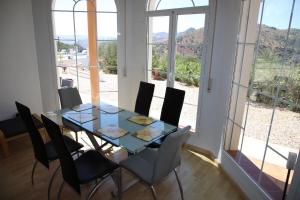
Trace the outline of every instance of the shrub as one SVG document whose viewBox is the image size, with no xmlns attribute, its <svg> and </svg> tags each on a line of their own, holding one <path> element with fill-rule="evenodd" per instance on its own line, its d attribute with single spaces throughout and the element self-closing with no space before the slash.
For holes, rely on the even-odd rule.
<svg viewBox="0 0 300 200">
<path fill-rule="evenodd" d="M 177 55 L 176 58 L 176 67 L 175 72 L 176 70 L 175 79 L 175 80 L 185 83 L 188 85 L 199 86 L 199 80 L 201 67 L 200 62 L 201 62 L 198 58 L 194 57 L 184 57 L 181 55 Z"/>
<path fill-rule="evenodd" d="M 263 70 L 259 69 L 261 74 L 264 74 L 264 79 L 260 78 L 256 78 L 255 77 L 256 81 L 254 81 L 252 86 L 253 90 L 248 90 L 248 96 L 255 95 L 256 97 L 255 101 L 269 105 L 273 105 L 274 101 L 272 97 L 276 97 L 278 91 L 278 96 L 279 100 L 276 106 L 287 108 L 298 113 L 300 110 L 300 65 L 298 64 L 292 68 L 289 66 L 284 66 L 284 70 L 279 70 L 276 68 L 269 68 L 265 67 Z M 253 80 L 253 75 L 250 79 L 251 84 Z M 273 74 L 281 74 L 279 76 Z M 256 72 L 258 71 L 256 68 Z"/>
<path fill-rule="evenodd" d="M 117 66 L 104 66 L 103 68 L 103 72 L 107 74 L 117 74 Z"/>
</svg>

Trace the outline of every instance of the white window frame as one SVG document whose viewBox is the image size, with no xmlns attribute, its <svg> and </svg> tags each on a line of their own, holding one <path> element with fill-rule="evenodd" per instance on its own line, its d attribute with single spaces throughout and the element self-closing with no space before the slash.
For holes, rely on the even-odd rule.
<svg viewBox="0 0 300 200">
<path fill-rule="evenodd" d="M 149 52 L 149 17 L 165 16 L 169 16 L 169 28 L 168 49 L 167 72 L 167 87 L 174 87 L 175 77 L 175 68 L 176 44 L 176 40 L 178 17 L 179 15 L 198 14 L 205 14 L 204 33 L 203 47 L 202 60 L 202 65 L 199 80 L 198 100 L 197 105 L 196 122 L 195 133 L 199 133 L 199 124 L 201 112 L 201 104 L 204 92 L 206 91 L 210 92 L 209 83 L 211 80 L 210 75 L 211 69 L 211 65 L 213 46 L 215 23 L 216 3 L 214 0 L 210 0 L 208 6 L 202 6 L 186 8 L 181 8 L 160 10 L 150 11 L 146 11 L 147 35 L 147 55 L 145 75 L 147 81 L 149 81 L 148 73 L 149 71 L 149 60 L 151 56 L 152 52 Z"/>
<path fill-rule="evenodd" d="M 81 2 L 86 2 L 90 0 L 80 0 L 74 1 L 74 3 L 72 6 L 72 10 L 66 9 L 55 9 L 55 2 L 60 0 L 54 0 L 52 3 L 51 13 L 52 17 L 53 27 L 53 33 L 55 33 L 55 26 L 54 13 L 58 12 L 65 13 L 72 13 L 73 15 L 73 39 L 67 41 L 70 41 L 74 42 L 74 46 L 78 45 L 77 44 L 76 19 L 75 14 L 76 13 L 88 13 L 88 11 L 76 11 L 75 9 L 77 4 Z M 70 66 L 75 68 L 76 70 L 77 85 L 76 85 L 79 91 L 80 91 L 79 71 L 78 58 L 78 51 L 76 47 L 75 50 L 75 66 Z M 118 47 L 120 42 L 118 35 L 116 39 L 99 39 L 97 34 L 97 41 L 96 39 L 97 47 L 97 52 L 101 42 L 116 42 L 117 44 L 117 52 L 119 51 Z M 97 14 L 116 14 L 117 20 L 117 24 L 118 22 L 118 1 L 114 0 L 110 0 L 115 3 L 116 9 L 116 11 L 100 11 L 96 10 L 96 17 L 98 17 Z M 56 41 L 60 41 L 59 38 L 53 38 L 55 46 L 55 51 L 56 67 L 58 67 L 57 54 L 56 50 L 57 52 Z M 112 91 L 109 92 L 115 92 L 118 94 L 119 90 L 116 90 Z M 57 76 L 58 86 L 60 86 L 60 84 Z M 99 87 L 99 94 L 101 94 L 101 91 Z M 119 68 L 120 67 L 116 66 L 118 69 L 118 74 L 119 72 Z M 98 23 L 96 28 L 98 29 Z M 97 66 L 99 62 L 97 60 Z M 60 40 L 62 41 L 66 41 L 67 40 Z M 101 2 L 101 0 L 97 1 Z M 118 57 L 117 55 L 117 59 L 118 61 Z M 97 58 L 98 60 L 98 55 Z"/>
</svg>

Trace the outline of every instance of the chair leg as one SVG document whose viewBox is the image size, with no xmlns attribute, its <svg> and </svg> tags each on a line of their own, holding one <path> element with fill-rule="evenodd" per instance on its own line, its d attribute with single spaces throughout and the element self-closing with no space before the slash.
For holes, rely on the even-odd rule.
<svg viewBox="0 0 300 200">
<path fill-rule="evenodd" d="M 50 180 L 48 187 L 48 200 L 50 200 L 50 196 L 51 188 L 54 178 L 60 168 L 60 165 L 59 165 L 54 172 Z"/>
<path fill-rule="evenodd" d="M 118 199 L 121 200 L 122 198 L 122 168 L 120 167 L 118 171 L 119 171 L 119 175 L 118 186 Z"/>
<path fill-rule="evenodd" d="M 176 176 L 177 181 L 179 186 L 181 197 L 182 200 L 184 200 L 184 198 L 182 186 L 177 173 L 176 169 L 174 169 L 174 172 Z"/>
<path fill-rule="evenodd" d="M 118 198 L 120 200 L 122 199 L 122 194 L 123 190 L 122 185 L 122 171 L 120 166 L 119 169 L 115 170 L 114 173 L 111 174 L 112 179 L 114 183 L 117 187 L 117 191 L 112 191 L 111 194 L 113 198 Z"/>
<path fill-rule="evenodd" d="M 157 196 L 154 186 L 152 186 L 154 185 L 150 186 L 154 200 L 157 200 Z"/>
<path fill-rule="evenodd" d="M 76 142 L 78 142 L 78 133 L 76 131 L 75 134 Z"/>
<path fill-rule="evenodd" d="M 62 189 L 63 191 L 64 182 L 65 181 L 63 181 L 59 189 L 58 195 L 57 196 L 57 200 L 59 200 L 61 195 Z"/>
<path fill-rule="evenodd" d="M 34 183 L 34 173 L 38 162 L 36 159 L 35 161 L 32 169 L 31 180 L 32 186 Z"/>
<path fill-rule="evenodd" d="M 10 155 L 9 148 L 8 150 L 8 145 L 3 132 L 0 130 L 0 144 L 2 147 L 4 156 L 7 157 Z"/>
<path fill-rule="evenodd" d="M 94 195 L 96 192 L 104 182 L 106 178 L 105 176 L 103 179 L 102 179 L 96 184 L 94 186 L 87 196 L 87 200 L 91 199 Z"/>
</svg>

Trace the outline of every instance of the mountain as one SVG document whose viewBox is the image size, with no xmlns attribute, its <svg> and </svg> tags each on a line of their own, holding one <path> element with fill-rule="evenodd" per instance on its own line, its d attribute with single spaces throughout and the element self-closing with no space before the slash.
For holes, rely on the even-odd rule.
<svg viewBox="0 0 300 200">
<path fill-rule="evenodd" d="M 163 43 L 167 41 L 168 37 L 168 33 L 164 32 L 156 32 L 158 33 L 154 33 L 153 36 L 153 42 L 159 42 Z"/>
<path fill-rule="evenodd" d="M 272 60 L 277 59 L 281 59 L 284 57 L 285 49 L 285 41 L 287 33 L 287 29 L 278 29 L 270 26 L 262 25 L 261 34 L 259 43 L 258 56 L 261 58 Z M 185 56 L 200 57 L 202 53 L 202 46 L 204 34 L 204 28 L 196 29 L 191 27 L 184 31 L 177 34 L 176 40 L 177 44 L 177 52 Z M 300 29 L 291 29 L 290 32 L 288 43 L 286 51 L 287 55 L 286 59 L 288 62 L 292 62 L 296 64 L 300 64 Z M 164 32 L 153 33 L 152 39 L 154 43 L 162 43 L 167 44 L 168 38 L 168 33 Z M 62 35 L 58 37 L 60 41 L 67 44 L 74 44 L 74 36 Z M 77 38 L 78 44 L 84 48 L 87 48 L 88 45 L 87 36 L 82 35 L 78 35 Z M 166 54 L 167 50 L 167 45 L 161 45 L 154 47 L 158 54 Z"/>
<path fill-rule="evenodd" d="M 74 44 L 74 36 L 70 35 L 58 35 L 56 36 L 55 37 L 55 38 L 61 40 L 59 41 L 66 44 L 70 44 L 70 45 Z M 85 35 L 78 35 L 76 36 L 77 42 L 80 46 L 81 46 L 86 49 L 88 46 L 88 37 Z M 104 38 L 100 38 L 100 40 L 117 40 L 116 38 L 112 37 L 102 37 Z"/>
<path fill-rule="evenodd" d="M 190 57 L 196 57 L 194 56 L 200 57 L 202 53 L 203 34 L 204 30 L 203 28 L 198 29 L 192 28 L 188 28 L 188 29 L 182 32 L 178 33 L 176 38 L 177 46 L 177 53 L 179 53 L 185 56 Z M 156 43 L 163 43 L 167 44 L 168 38 L 168 33 L 162 32 L 158 32 L 160 33 L 153 33 L 153 42 Z M 158 54 L 166 54 L 166 50 L 167 46 L 159 46 L 161 47 L 156 47 L 155 51 L 156 50 Z"/>
<path fill-rule="evenodd" d="M 197 29 L 191 27 L 184 31 L 177 34 L 176 41 L 177 39 L 177 43 L 184 44 L 185 44 L 198 43 L 196 44 L 202 43 L 203 39 L 203 33 L 204 29 L 203 28 Z M 168 33 L 164 32 L 160 32 L 156 33 L 153 33 L 153 42 L 159 42 L 163 43 L 168 41 Z"/>
<path fill-rule="evenodd" d="M 263 25 L 261 30 L 261 34 L 259 44 L 259 55 L 265 57 L 271 57 L 283 58 L 284 56 L 285 50 L 285 46 L 287 31 L 287 29 L 278 29 L 276 28 Z M 292 28 L 294 29 L 290 29 L 289 38 L 286 51 L 287 55 L 286 59 L 288 62 L 292 62 L 296 64 L 300 63 L 300 29 L 296 29 Z"/>
<path fill-rule="evenodd" d="M 279 58 L 283 58 L 285 49 L 285 42 L 287 33 L 287 29 L 279 29 L 272 27 L 262 25 L 261 34 L 259 44 L 259 57 L 263 57 L 269 59 Z M 177 51 L 181 54 L 189 55 L 193 56 L 197 55 L 201 55 L 203 39 L 204 29 L 202 28 L 198 29 L 190 28 L 185 31 L 178 33 L 176 38 L 177 44 Z M 286 52 L 287 52 L 286 60 L 293 63 L 298 64 L 300 63 L 300 29 L 294 29 L 296 28 L 290 30 L 288 43 Z M 167 43 L 168 39 L 168 33 L 154 33 L 153 38 L 153 42 L 158 42 Z M 160 52 L 164 52 L 164 50 L 160 48 Z"/>
</svg>

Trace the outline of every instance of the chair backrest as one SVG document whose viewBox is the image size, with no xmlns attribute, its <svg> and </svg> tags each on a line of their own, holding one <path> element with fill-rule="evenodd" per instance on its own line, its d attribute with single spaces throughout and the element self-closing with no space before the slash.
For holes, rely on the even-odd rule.
<svg viewBox="0 0 300 200">
<path fill-rule="evenodd" d="M 35 158 L 46 167 L 49 168 L 49 163 L 45 147 L 43 140 L 41 136 L 34 123 L 30 109 L 24 105 L 18 102 L 15 102 L 16 106 L 20 116 L 23 121 L 28 132 L 30 136 L 30 137 L 33 147 Z"/>
<path fill-rule="evenodd" d="M 160 147 L 158 151 L 158 156 L 154 167 L 154 171 L 152 179 L 153 183 L 160 179 L 166 176 L 180 164 L 180 156 L 181 148 L 184 142 L 188 139 L 189 135 L 190 126 L 184 127 L 186 128 L 181 129 L 176 132 L 169 135 L 168 135 Z"/>
<path fill-rule="evenodd" d="M 62 88 L 58 89 L 59 97 L 60 97 L 61 107 L 63 109 L 68 108 L 72 108 L 77 105 L 82 104 L 82 102 L 78 89 L 76 87 L 72 88 L 73 87 L 68 87 L 66 88 Z"/>
<path fill-rule="evenodd" d="M 64 179 L 74 190 L 80 194 L 80 185 L 77 172 L 75 165 L 75 164 L 71 155 L 67 148 L 62 136 L 62 134 L 58 125 L 43 115 L 41 115 L 41 117 L 48 133 L 51 139 L 55 149 L 57 151 L 58 157 L 60 161 L 62 172 L 63 177 Z"/>
<path fill-rule="evenodd" d="M 153 96 L 155 86 L 154 84 L 141 81 L 140 83 L 138 92 L 136 101 L 135 108 L 134 112 L 147 116 L 149 115 L 149 112 Z"/>
<path fill-rule="evenodd" d="M 167 123 L 171 124 L 175 126 L 178 126 L 179 121 L 182 108 L 184 100 L 185 92 L 185 91 L 173 88 L 167 87 L 161 113 L 160 120 L 161 120 Z"/>
</svg>

